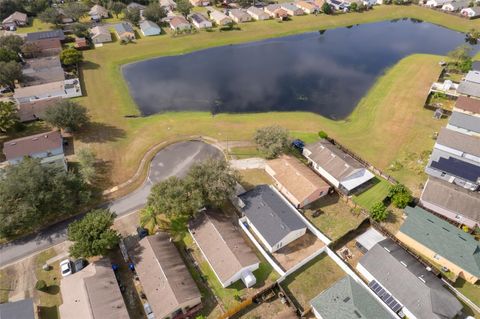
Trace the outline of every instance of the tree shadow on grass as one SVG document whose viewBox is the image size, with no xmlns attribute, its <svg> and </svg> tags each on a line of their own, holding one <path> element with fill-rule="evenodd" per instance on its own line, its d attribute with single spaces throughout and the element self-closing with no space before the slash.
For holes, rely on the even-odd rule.
<svg viewBox="0 0 480 319">
<path fill-rule="evenodd" d="M 101 67 L 100 66 L 100 65 L 96 63 L 89 61 L 83 61 L 79 69 L 79 76 L 80 84 L 82 92 L 82 96 L 88 96 L 88 93 L 85 82 L 84 70 L 95 70 Z"/>
<path fill-rule="evenodd" d="M 38 306 L 38 309 L 39 319 L 59 319 L 59 315 L 57 306 L 47 307 L 42 306 Z"/>
<path fill-rule="evenodd" d="M 123 138 L 127 135 L 124 130 L 120 128 L 113 126 L 109 124 L 97 122 L 91 122 L 86 126 L 84 131 L 78 134 L 77 138 L 81 141 L 85 143 L 100 143 L 113 142 Z"/>
</svg>

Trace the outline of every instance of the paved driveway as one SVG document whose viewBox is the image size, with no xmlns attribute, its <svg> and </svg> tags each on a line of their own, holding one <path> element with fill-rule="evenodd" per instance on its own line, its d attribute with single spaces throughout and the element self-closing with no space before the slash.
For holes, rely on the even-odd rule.
<svg viewBox="0 0 480 319">
<path fill-rule="evenodd" d="M 108 204 L 108 207 L 119 216 L 123 215 L 138 209 L 142 208 L 145 204 L 151 188 L 153 184 L 173 176 L 184 177 L 193 164 L 211 157 L 222 157 L 221 151 L 211 145 L 198 141 L 187 141 L 173 144 L 159 151 L 152 161 L 148 177 L 144 184 L 137 190 L 127 195 Z M 66 240 L 66 231 L 69 223 L 82 217 L 78 216 L 66 221 L 59 223 L 48 228 L 38 234 L 29 236 L 6 244 L 0 245 L 0 267 L 15 261 L 36 252 L 50 247 Z"/>
</svg>

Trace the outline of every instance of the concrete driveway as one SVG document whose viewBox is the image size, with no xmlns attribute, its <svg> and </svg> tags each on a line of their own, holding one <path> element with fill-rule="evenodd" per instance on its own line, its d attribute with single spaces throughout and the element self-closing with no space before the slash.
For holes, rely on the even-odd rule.
<svg viewBox="0 0 480 319">
<path fill-rule="evenodd" d="M 184 177 L 192 165 L 211 157 L 223 157 L 222 152 L 214 146 L 198 141 L 186 141 L 173 144 L 159 151 L 152 160 L 148 177 L 144 184 L 137 190 L 108 204 L 107 207 L 120 216 L 139 209 L 144 206 L 153 184 L 166 179 L 172 176 Z M 68 224 L 83 217 L 84 216 L 78 216 L 54 225 L 37 234 L 28 236 L 2 245 L 0 245 L 0 267 L 4 266 L 36 252 L 43 250 L 62 242 L 66 240 L 66 237 Z"/>
</svg>

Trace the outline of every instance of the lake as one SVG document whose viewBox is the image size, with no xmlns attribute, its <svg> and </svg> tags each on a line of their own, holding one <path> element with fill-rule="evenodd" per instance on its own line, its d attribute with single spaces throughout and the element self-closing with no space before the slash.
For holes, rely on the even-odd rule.
<svg viewBox="0 0 480 319">
<path fill-rule="evenodd" d="M 400 20 L 360 25 L 351 27 L 302 34 L 244 44 L 212 48 L 178 56 L 162 57 L 124 65 L 122 71 L 130 91 L 142 114 L 147 115 L 167 111 L 208 111 L 214 113 L 230 112 L 309 111 L 334 119 L 346 118 L 383 72 L 404 57 L 414 53 L 444 54 L 461 44 L 465 43 L 465 35 L 436 25 L 410 20 Z M 194 36 L 182 38 L 186 41 L 196 41 Z"/>
</svg>

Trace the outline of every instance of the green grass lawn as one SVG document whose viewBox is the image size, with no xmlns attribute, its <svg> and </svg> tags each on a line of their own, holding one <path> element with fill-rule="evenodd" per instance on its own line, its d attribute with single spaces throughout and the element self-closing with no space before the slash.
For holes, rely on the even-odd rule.
<svg viewBox="0 0 480 319">
<path fill-rule="evenodd" d="M 357 204 L 369 211 L 374 204 L 378 202 L 382 202 L 386 198 L 388 194 L 389 188 L 391 184 L 383 178 L 379 177 L 375 177 L 373 181 L 374 185 L 361 193 L 353 196 L 353 201 Z"/>
<path fill-rule="evenodd" d="M 16 32 L 20 34 L 24 33 L 28 33 L 42 31 L 47 31 L 55 28 L 53 27 L 56 27 L 52 24 L 43 22 L 40 19 L 36 18 L 30 18 L 30 23 L 28 26 L 24 27 L 19 27 Z"/>
<path fill-rule="evenodd" d="M 246 170 L 239 170 L 239 175 L 240 173 L 241 179 L 240 184 L 246 189 L 244 190 L 249 190 L 253 188 L 258 185 L 267 184 L 271 185 L 274 182 L 272 178 L 262 169 L 250 169 Z"/>
<path fill-rule="evenodd" d="M 478 306 L 480 307 L 480 285 L 478 284 L 472 284 L 468 282 L 461 278 L 458 278 L 454 285 L 454 287 Z"/>
<path fill-rule="evenodd" d="M 0 270 L 0 303 L 4 303 L 8 302 L 9 296 L 9 291 L 12 287 L 12 278 L 10 278 L 5 270 Z"/>
<path fill-rule="evenodd" d="M 286 278 L 281 284 L 287 293 L 303 311 L 309 307 L 310 300 L 329 287 L 346 275 L 340 267 L 329 257 L 325 254 L 322 254 L 317 257 Z"/>
<path fill-rule="evenodd" d="M 333 241 L 339 239 L 349 231 L 358 227 L 366 217 L 364 215 L 353 213 L 350 207 L 336 194 L 328 195 L 318 200 L 304 210 L 304 214 L 307 219 L 324 234 Z M 320 208 L 323 213 L 316 217 L 313 217 L 311 213 Z"/>
<path fill-rule="evenodd" d="M 49 249 L 36 256 L 35 261 L 35 272 L 37 280 L 44 280 L 47 285 L 46 291 L 41 291 L 35 290 L 35 298 L 38 302 L 40 311 L 39 315 L 39 319 L 59 319 L 58 307 L 62 302 L 60 290 L 60 284 L 61 276 L 58 262 L 53 263 L 52 268 L 48 271 L 43 270 L 42 267 L 46 262 L 49 259 L 55 256 L 55 252 L 54 249 Z"/>
<path fill-rule="evenodd" d="M 241 159 L 250 158 L 254 157 L 265 158 L 265 154 L 259 150 L 258 150 L 256 146 L 244 146 L 242 147 L 234 147 L 230 148 L 229 155 L 237 159 Z"/>
</svg>

